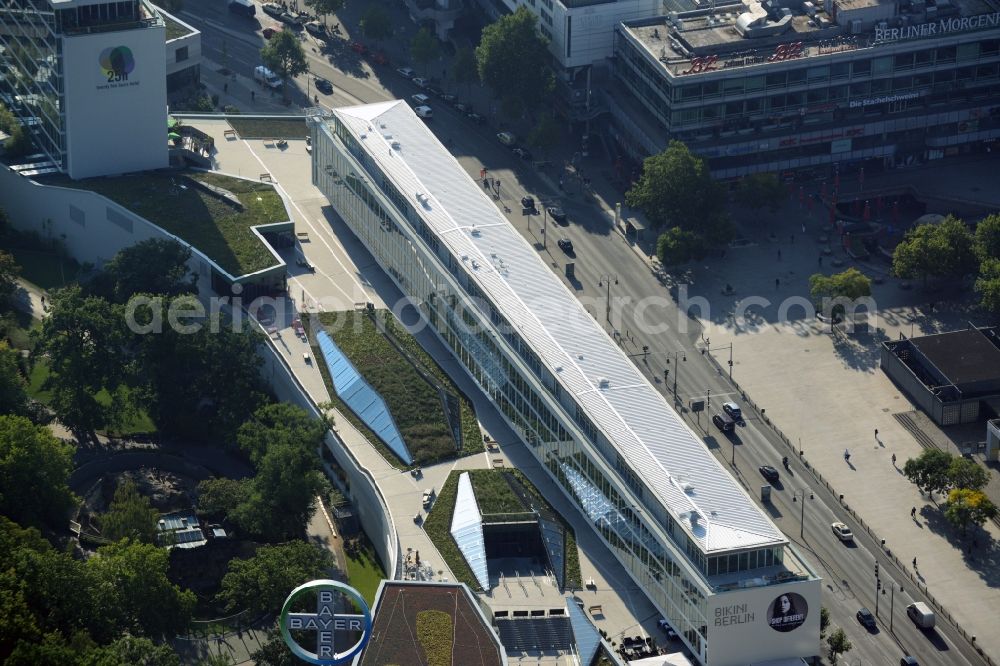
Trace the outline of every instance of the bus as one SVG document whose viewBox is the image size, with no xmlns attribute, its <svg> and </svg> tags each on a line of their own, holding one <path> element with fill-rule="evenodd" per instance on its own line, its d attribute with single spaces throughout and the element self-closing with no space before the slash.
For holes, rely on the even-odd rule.
<svg viewBox="0 0 1000 666">
<path fill-rule="evenodd" d="M 254 17 L 256 13 L 256 8 L 252 1 L 253 0 L 230 0 L 228 4 L 229 11 L 249 17 Z"/>
</svg>

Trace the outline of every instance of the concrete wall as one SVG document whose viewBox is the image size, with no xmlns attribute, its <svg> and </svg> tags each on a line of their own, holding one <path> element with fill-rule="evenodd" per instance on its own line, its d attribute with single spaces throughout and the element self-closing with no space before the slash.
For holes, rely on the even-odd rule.
<svg viewBox="0 0 1000 666">
<path fill-rule="evenodd" d="M 37 232 L 41 237 L 62 240 L 68 254 L 79 262 L 87 262 L 101 266 L 121 250 L 142 241 L 155 238 L 176 240 L 185 246 L 189 244 L 113 202 L 93 192 L 39 184 L 0 165 L 0 206 L 7 212 L 14 227 L 21 230 Z M 214 264 L 192 246 L 192 258 L 188 265 L 198 275 L 199 287 L 209 290 L 211 270 Z"/>
<path fill-rule="evenodd" d="M 398 535 L 387 505 L 372 475 L 361 465 L 335 432 L 329 430 L 324 443 L 350 481 L 348 496 L 364 530 L 371 540 L 385 568 L 389 579 L 398 579 L 401 559 Z M 260 350 L 264 363 L 261 372 L 279 400 L 300 406 L 316 418 L 320 418 L 320 412 L 285 362 L 283 357 L 274 346 L 267 343 Z"/>
</svg>

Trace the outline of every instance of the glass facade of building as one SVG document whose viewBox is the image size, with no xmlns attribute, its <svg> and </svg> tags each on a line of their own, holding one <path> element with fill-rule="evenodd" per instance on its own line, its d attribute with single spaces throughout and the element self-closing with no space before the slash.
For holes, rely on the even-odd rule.
<svg viewBox="0 0 1000 666">
<path fill-rule="evenodd" d="M 35 147 L 60 169 L 64 168 L 66 160 L 66 135 L 63 37 L 131 29 L 159 24 L 159 18 L 152 8 L 141 0 L 120 0 L 54 10 L 49 0 L 3 0 L 0 4 L 0 100 L 30 129 Z"/>
<path fill-rule="evenodd" d="M 972 134 L 989 129 L 1000 129 L 1000 110 L 991 114 L 988 106 L 1000 97 L 1000 33 L 996 30 L 955 34 L 946 38 L 908 41 L 851 49 L 777 62 L 721 67 L 716 71 L 677 75 L 650 53 L 650 46 L 625 26 L 618 26 L 614 64 L 615 76 L 667 135 L 689 143 L 695 151 L 709 157 L 713 170 L 765 162 L 804 160 L 841 151 L 829 141 L 781 142 L 781 136 L 852 125 L 862 129 L 848 137 L 855 158 L 889 156 L 913 143 L 913 130 L 921 130 L 923 137 L 959 136 L 959 141 L 940 141 L 943 146 L 983 138 Z M 779 139 L 732 150 L 702 151 L 698 144 L 735 143 L 741 134 Z M 875 121 L 899 121 L 870 132 L 864 128 Z M 928 146 L 921 141 L 912 149 L 919 153 Z M 975 125 L 969 126 L 970 113 L 960 113 L 970 109 Z"/>
<path fill-rule="evenodd" d="M 709 579 L 711 575 L 781 566 L 786 553 L 783 545 L 708 556 L 687 534 L 588 417 L 469 275 L 465 263 L 451 255 L 389 178 L 378 168 L 339 118 L 312 118 L 313 181 L 327 197 L 335 210 L 422 314 L 559 485 L 593 523 L 608 546 L 702 661 L 705 657 L 709 615 L 707 597 L 720 592 Z"/>
</svg>

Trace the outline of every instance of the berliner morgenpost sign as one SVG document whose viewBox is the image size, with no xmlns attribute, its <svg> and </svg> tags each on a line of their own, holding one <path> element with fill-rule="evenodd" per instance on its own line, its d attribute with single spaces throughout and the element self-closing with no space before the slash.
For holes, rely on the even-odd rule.
<svg viewBox="0 0 1000 666">
<path fill-rule="evenodd" d="M 369 608 L 363 597 L 351 586 L 332 580 L 315 580 L 297 587 L 290 593 L 283 606 L 279 620 L 279 625 L 283 639 L 295 655 L 306 662 L 323 666 L 333 666 L 347 663 L 360 653 L 371 636 L 372 622 Z M 310 651 L 295 641 L 291 632 L 316 632 L 315 652 Z M 362 633 L 356 643 L 339 651 L 335 635 L 347 632 Z M 296 600 L 303 597 L 315 597 L 316 608 L 314 613 L 293 611 Z M 338 613 L 338 606 L 342 608 L 353 606 L 361 610 L 361 614 Z"/>
</svg>

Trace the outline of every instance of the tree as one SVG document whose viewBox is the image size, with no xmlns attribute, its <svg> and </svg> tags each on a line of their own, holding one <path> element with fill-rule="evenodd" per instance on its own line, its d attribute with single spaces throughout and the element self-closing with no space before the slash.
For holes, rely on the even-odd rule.
<svg viewBox="0 0 1000 666">
<path fill-rule="evenodd" d="M 896 248 L 893 257 L 893 271 L 896 275 L 906 278 L 921 277 L 926 285 L 927 277 L 962 277 L 975 271 L 976 259 L 973 244 L 973 238 L 965 224 L 952 216 L 948 216 L 945 220 L 938 224 L 922 224 L 910 230 Z"/>
<path fill-rule="evenodd" d="M 684 230 L 679 227 L 672 227 L 666 232 L 660 235 L 657 241 L 657 256 L 665 266 L 675 266 L 704 256 L 705 246 L 704 239 L 699 235 L 691 231 Z"/>
<path fill-rule="evenodd" d="M 980 260 L 984 262 L 989 259 L 1000 259 L 1000 214 L 994 213 L 981 220 L 976 227 L 975 238 L 975 249 Z"/>
<path fill-rule="evenodd" d="M 145 543 L 155 543 L 156 539 L 158 512 L 152 506 L 149 499 L 141 494 L 137 486 L 132 480 L 128 479 L 118 487 L 107 512 L 100 516 L 99 521 L 103 537 L 116 541 L 126 537 Z"/>
<path fill-rule="evenodd" d="M 957 455 L 952 460 L 948 468 L 948 477 L 952 488 L 975 490 L 980 490 L 988 484 L 990 478 L 989 472 L 974 461 Z"/>
<path fill-rule="evenodd" d="M 128 664 L 138 666 L 180 666 L 181 662 L 178 656 L 169 645 L 159 645 L 144 637 L 123 636 L 109 645 L 94 649 L 85 654 L 80 661 L 80 666 L 119 666 L 123 664 Z"/>
<path fill-rule="evenodd" d="M 766 206 L 773 213 L 777 211 L 787 195 L 786 190 L 775 173 L 756 173 L 747 176 L 742 179 L 736 192 L 737 199 L 740 204 L 753 210 L 758 210 Z"/>
<path fill-rule="evenodd" d="M 9 136 L 3 145 L 7 157 L 19 157 L 25 155 L 32 148 L 32 141 L 30 135 L 14 114 L 2 104 L 0 104 L 0 130 Z M 28 63 L 38 62 L 35 58 L 31 57 L 18 58 L 19 53 L 24 50 L 23 42 L 15 41 L 10 49 L 13 62 Z M 30 73 L 33 78 L 35 73 Z"/>
<path fill-rule="evenodd" d="M 821 607 L 820 612 L 820 628 L 821 636 L 824 634 L 829 625 L 830 621 L 830 617 L 829 610 L 825 607 Z"/>
<path fill-rule="evenodd" d="M 25 417 L 4 415 L 0 419 L 0 513 L 20 523 L 28 525 L 48 524 L 62 526 L 76 500 L 67 483 L 73 464 L 74 447 L 54 437 L 45 427 L 34 425 Z"/>
<path fill-rule="evenodd" d="M 838 300 L 843 299 L 853 301 L 871 295 L 871 280 L 855 268 L 851 267 L 840 273 L 828 276 L 819 273 L 811 275 L 809 279 L 811 299 L 818 308 L 824 305 L 824 299 Z M 844 304 L 836 303 L 833 308 L 833 314 L 841 314 L 844 310 Z"/>
<path fill-rule="evenodd" d="M 308 451 L 315 451 L 321 443 L 328 426 L 324 421 L 314 418 L 302 408 L 283 402 L 264 405 L 254 412 L 252 419 L 240 426 L 237 435 L 237 443 L 255 464 L 259 464 L 272 446 L 278 442 L 301 446 Z"/>
<path fill-rule="evenodd" d="M 704 161 L 690 152 L 685 144 L 675 140 L 671 142 L 664 152 L 645 159 L 641 178 L 626 194 L 626 203 L 630 206 L 643 209 L 650 221 L 657 226 L 677 226 L 690 231 L 701 231 L 723 213 L 723 197 L 719 185 L 713 180 Z"/>
<path fill-rule="evenodd" d="M 964 536 L 970 523 L 979 526 L 998 515 L 998 509 L 981 490 L 977 490 L 965 488 L 957 488 L 950 491 L 945 505 L 944 514 L 947 520 L 961 529 Z"/>
<path fill-rule="evenodd" d="M 345 0 L 306 0 L 305 4 L 312 9 L 318 15 L 322 16 L 325 22 L 328 15 L 337 13 L 346 5 Z"/>
<path fill-rule="evenodd" d="M 1000 259 L 987 259 L 982 263 L 979 275 L 975 283 L 975 289 L 981 296 L 980 304 L 984 308 L 994 313 L 1000 313 Z"/>
<path fill-rule="evenodd" d="M 106 264 L 103 271 L 95 280 L 99 285 L 94 287 L 95 294 L 115 303 L 125 304 L 135 294 L 146 294 L 171 297 L 196 293 L 197 276 L 187 264 L 191 257 L 191 250 L 175 241 L 162 239 L 149 239 L 122 250 Z"/>
<path fill-rule="evenodd" d="M 188 626 L 196 603 L 196 596 L 190 590 L 182 590 L 167 578 L 168 562 L 168 551 L 152 545 L 132 542 L 127 538 L 116 543 L 100 548 L 97 556 L 87 560 L 86 565 L 96 571 L 103 583 L 116 591 L 116 600 L 123 626 L 131 633 L 156 638 L 175 635 Z"/>
<path fill-rule="evenodd" d="M 390 16 L 381 5 L 374 3 L 370 3 L 366 8 L 359 21 L 359 27 L 364 37 L 374 40 L 379 43 L 383 40 L 389 38 L 392 34 L 392 22 Z"/>
<path fill-rule="evenodd" d="M 479 44 L 474 51 L 480 80 L 490 87 L 496 97 L 509 96 L 515 91 L 529 110 L 536 108 L 548 99 L 554 88 L 554 76 L 546 64 L 550 58 L 546 41 L 537 31 L 535 14 L 522 5 L 514 13 L 505 15 L 484 29 Z"/>
<path fill-rule="evenodd" d="M 466 84 L 467 94 L 472 83 L 479 83 L 479 72 L 477 66 L 476 56 L 472 49 L 466 47 L 462 47 L 457 50 L 451 66 L 452 74 L 452 79 L 458 84 Z"/>
<path fill-rule="evenodd" d="M 237 507 L 232 518 L 244 530 L 263 539 L 274 542 L 301 536 L 312 513 L 314 501 L 323 487 L 322 475 L 318 470 L 318 459 L 314 449 L 308 449 L 300 443 L 278 442 L 271 445 L 258 466 L 257 473 L 250 481 L 246 497 Z"/>
<path fill-rule="evenodd" d="M 202 480 L 198 486 L 198 506 L 199 512 L 209 516 L 227 518 L 235 513 L 238 506 L 245 501 L 249 487 L 249 480 L 238 480 L 226 478 L 217 478 Z"/>
<path fill-rule="evenodd" d="M 433 34 L 426 27 L 422 27 L 413 38 L 410 45 L 410 55 L 414 62 L 422 66 L 425 73 L 427 64 L 440 57 L 440 44 Z"/>
<path fill-rule="evenodd" d="M 261 50 L 261 59 L 264 65 L 278 76 L 285 85 L 282 89 L 283 99 L 287 100 L 287 80 L 308 72 L 308 65 L 302 45 L 295 33 L 286 28 L 270 38 Z"/>
<path fill-rule="evenodd" d="M 904 475 L 922 491 L 929 494 L 934 492 L 943 493 L 952 485 L 949 476 L 949 471 L 953 457 L 946 452 L 932 448 L 924 450 L 916 459 L 908 459 L 904 465 L 903 470 Z"/>
<path fill-rule="evenodd" d="M 290 591 L 305 582 L 326 574 L 335 565 L 329 550 L 301 541 L 292 541 L 287 543 L 261 546 L 252 558 L 230 560 L 227 574 L 223 577 L 217 599 L 231 612 L 248 608 L 254 613 L 271 612 L 279 610 Z"/>
<path fill-rule="evenodd" d="M 0 305 L 3 305 L 16 291 L 18 287 L 17 280 L 20 274 L 21 268 L 17 264 L 13 256 L 7 252 L 0 250 Z"/>
<path fill-rule="evenodd" d="M 837 628 L 827 639 L 830 657 L 833 662 L 836 663 L 838 656 L 851 650 L 853 646 L 842 628 Z"/>
<path fill-rule="evenodd" d="M 124 319 L 120 308 L 100 298 L 84 295 L 79 287 L 74 285 L 51 293 L 49 315 L 43 320 L 41 331 L 33 334 L 36 344 L 33 354 L 35 359 L 44 358 L 51 371 L 43 386 L 52 392 L 51 405 L 61 421 L 68 427 L 78 432 L 89 432 L 106 424 L 119 422 L 128 408 L 117 391 L 125 379 L 125 364 L 120 355 L 125 338 Z M 113 396 L 110 404 L 102 404 L 95 397 L 104 388 Z"/>
<path fill-rule="evenodd" d="M 19 364 L 20 354 L 17 350 L 11 349 L 5 340 L 0 340 L 0 414 L 7 414 L 28 416 L 28 398 L 26 390 L 26 382 L 21 373 Z"/>
<path fill-rule="evenodd" d="M 260 644 L 259 648 L 250 655 L 250 660 L 258 666 L 297 666 L 298 661 L 289 650 L 278 630 L 269 631 L 267 641 Z"/>
</svg>

